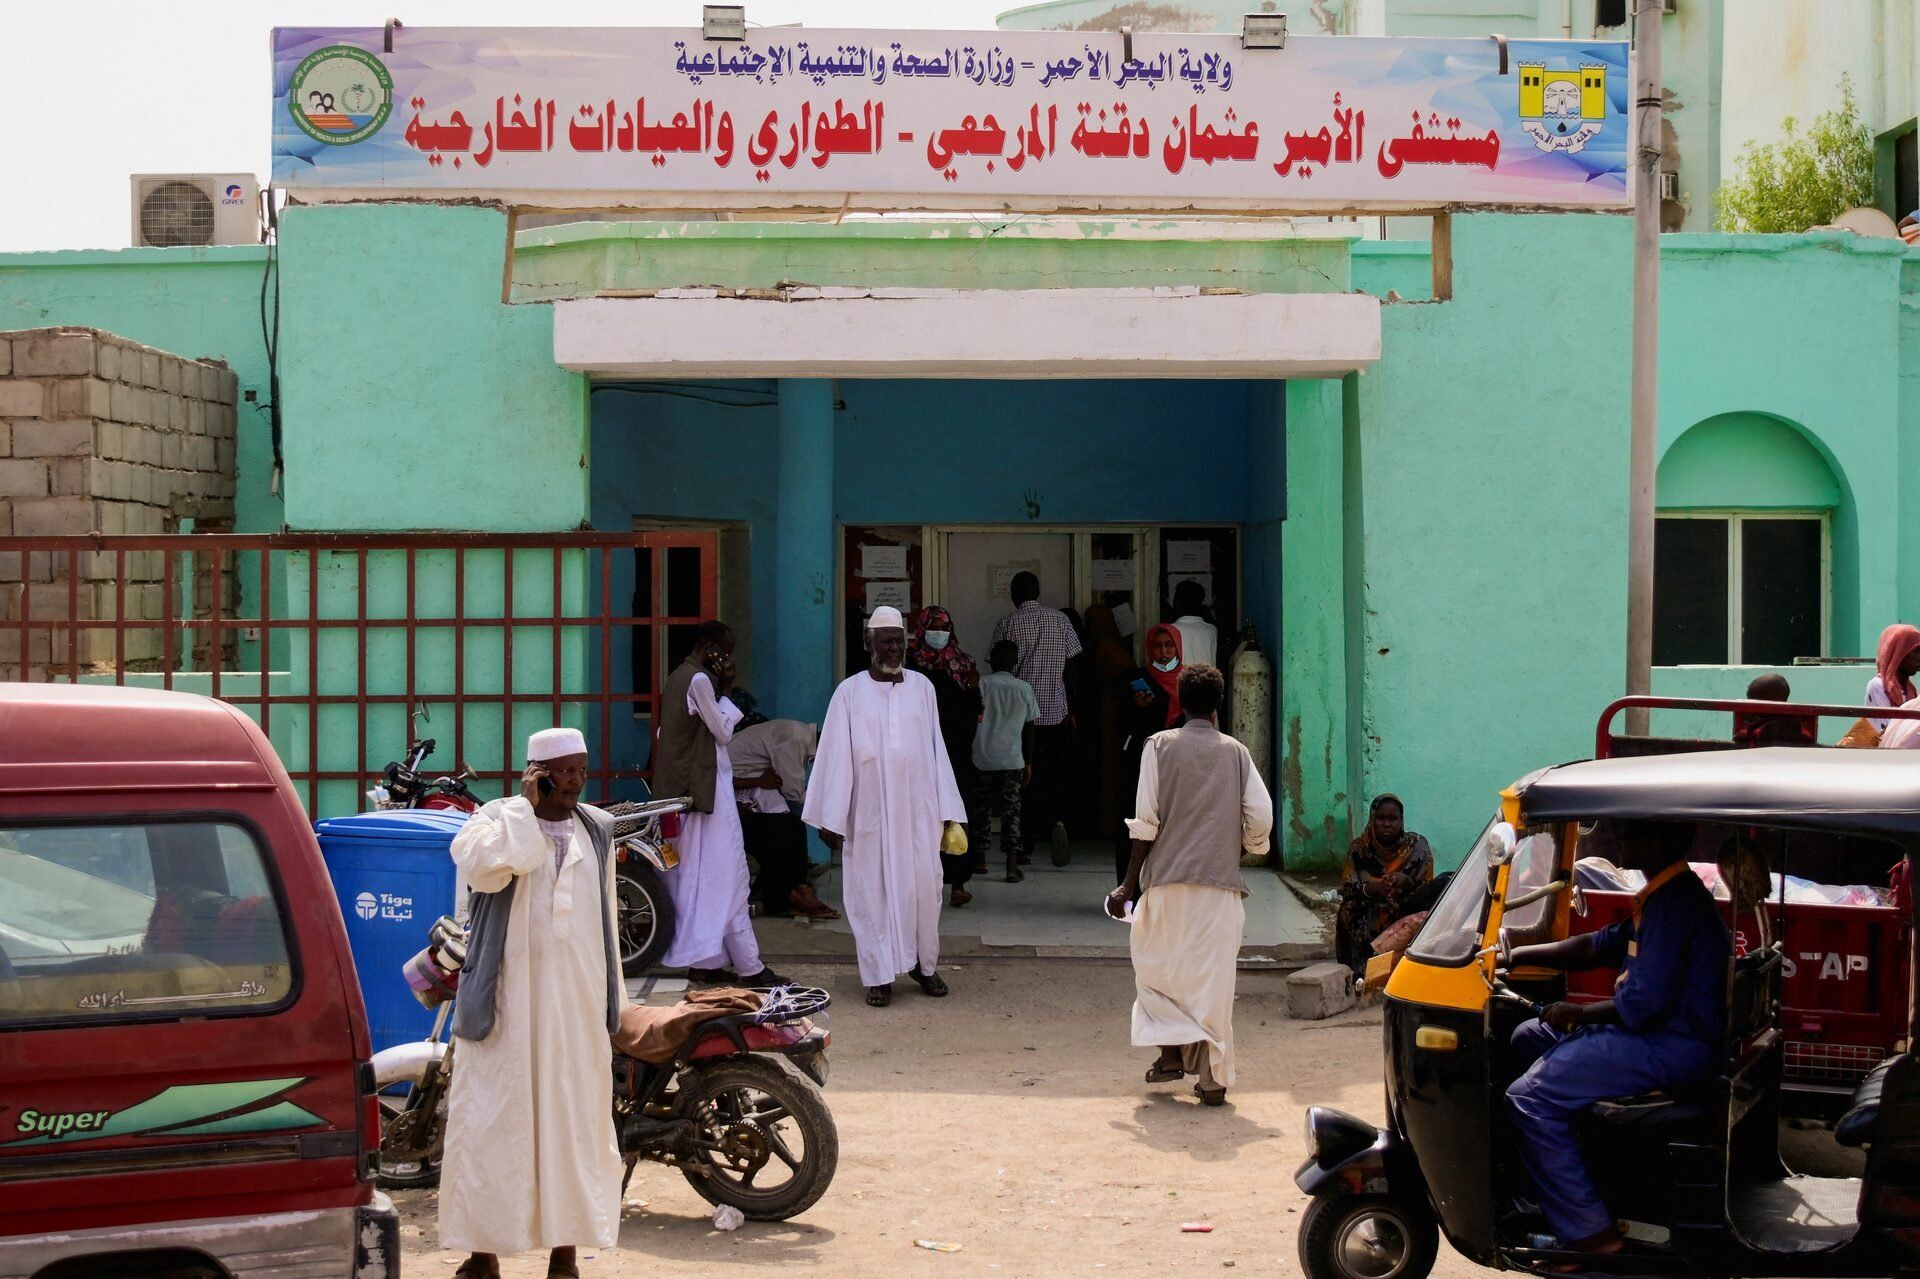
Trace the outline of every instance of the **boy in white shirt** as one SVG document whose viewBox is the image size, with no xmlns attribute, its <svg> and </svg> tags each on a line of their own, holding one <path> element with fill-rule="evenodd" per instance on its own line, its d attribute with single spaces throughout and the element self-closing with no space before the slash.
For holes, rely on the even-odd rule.
<svg viewBox="0 0 1920 1279">
<path fill-rule="evenodd" d="M 1001 848 L 1006 857 L 1006 883 L 1022 882 L 1024 875 L 1020 868 L 1022 788 L 1030 782 L 1035 725 L 1041 714 L 1033 687 L 1013 673 L 1019 658 L 1018 646 L 1011 640 L 996 641 L 989 653 L 990 672 L 978 684 L 984 708 L 971 751 L 978 778 L 971 794 L 970 837 L 984 858 L 990 815 L 1002 816 Z"/>
</svg>

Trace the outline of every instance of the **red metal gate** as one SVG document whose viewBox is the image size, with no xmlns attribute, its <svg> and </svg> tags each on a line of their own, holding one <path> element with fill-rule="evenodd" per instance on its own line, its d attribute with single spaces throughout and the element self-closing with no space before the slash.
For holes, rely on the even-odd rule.
<svg viewBox="0 0 1920 1279">
<path fill-rule="evenodd" d="M 323 810 L 323 783 L 338 812 L 406 743 L 368 736 L 369 719 L 403 716 L 409 732 L 423 706 L 451 708 L 451 751 L 438 753 L 440 772 L 472 757 L 479 775 L 506 788 L 518 776 L 524 731 L 542 706 L 541 724 L 572 722 L 589 734 L 593 790 L 612 795 L 647 775 L 642 721 L 654 719 L 662 674 L 684 645 L 686 630 L 717 611 L 715 532 L 520 534 L 458 533 L 0 537 L 0 678 L 129 684 L 204 692 L 247 710 L 270 736 L 316 815 Z M 352 750 L 343 749 L 344 717 L 351 722 Z M 450 657 L 451 677 L 434 660 Z M 376 648 L 392 659 L 369 661 Z"/>
</svg>

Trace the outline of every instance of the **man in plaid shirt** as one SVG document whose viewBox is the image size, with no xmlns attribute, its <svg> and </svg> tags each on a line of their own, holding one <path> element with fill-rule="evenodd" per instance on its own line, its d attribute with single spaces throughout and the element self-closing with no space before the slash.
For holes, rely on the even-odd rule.
<svg viewBox="0 0 1920 1279">
<path fill-rule="evenodd" d="M 1072 624 L 1062 611 L 1039 604 L 1040 585 L 1034 572 L 1021 572 L 1014 577 L 1009 588 L 1015 610 L 999 619 L 991 641 L 1011 640 L 1020 652 L 1014 674 L 1032 686 L 1041 713 L 1036 725 L 1032 780 L 1023 807 L 1023 841 L 1030 851 L 1038 830 L 1048 830 L 1053 865 L 1064 866 L 1069 862 L 1068 836 L 1061 818 L 1064 808 L 1062 791 L 1069 773 L 1074 731 L 1064 680 L 1064 665 L 1083 650 Z"/>
</svg>

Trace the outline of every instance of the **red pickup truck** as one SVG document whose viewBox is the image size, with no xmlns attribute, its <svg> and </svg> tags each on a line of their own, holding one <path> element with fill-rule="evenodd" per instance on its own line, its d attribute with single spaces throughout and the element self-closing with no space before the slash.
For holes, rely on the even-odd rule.
<svg viewBox="0 0 1920 1279">
<path fill-rule="evenodd" d="M 41 684 L 0 684 L 0 1276 L 158 1276 L 224 1279 L 260 1273 L 398 1279 L 398 1220 L 390 1201 L 373 1186 L 380 1133 L 368 1029 L 343 925 L 312 829 L 275 751 L 251 721 L 227 704 L 179 693 Z"/>
<path fill-rule="evenodd" d="M 1912 941 L 1908 912 L 1892 900 L 1892 870 L 1898 854 L 1888 855 L 1888 879 L 1843 896 L 1848 905 L 1824 901 L 1808 881 L 1852 878 L 1835 872 L 1842 863 L 1857 867 L 1862 859 L 1822 857 L 1820 848 L 1790 849 L 1783 864 L 1776 850 L 1766 849 L 1774 889 L 1766 907 L 1767 937 L 1782 943 L 1781 1027 L 1785 1035 L 1783 1104 L 1804 1114 L 1831 1118 L 1841 1113 L 1863 1074 L 1902 1048 L 1906 1033 Z M 1610 706 L 1598 724 L 1597 757 L 1739 749 L 1733 740 L 1636 736 L 1613 732 L 1613 720 L 1626 701 Z M 1865 708 L 1639 697 L 1633 703 L 1654 708 L 1723 711 L 1742 716 L 1857 718 Z M 1629 915 L 1633 893 L 1588 887 L 1582 890 L 1588 913 L 1572 920 L 1575 931 L 1594 931 Z M 1722 903 L 1739 952 L 1760 947 L 1761 922 L 1752 911 L 1737 922 L 1722 889 Z M 1615 974 L 1597 970 L 1570 978 L 1570 996 L 1600 999 L 1611 993 Z M 1704 864 L 1705 878 L 1717 879 L 1716 867 Z"/>
</svg>

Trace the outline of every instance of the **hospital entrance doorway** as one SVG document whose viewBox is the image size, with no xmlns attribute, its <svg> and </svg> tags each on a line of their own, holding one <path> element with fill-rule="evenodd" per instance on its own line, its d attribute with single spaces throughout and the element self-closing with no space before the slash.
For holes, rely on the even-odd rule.
<svg viewBox="0 0 1920 1279">
<path fill-rule="evenodd" d="M 1217 628 L 1217 663 L 1228 665 L 1243 621 L 1242 539 L 1240 526 L 1144 523 L 1085 525 L 844 525 L 840 576 L 845 624 L 840 640 L 842 670 L 849 675 L 865 668 L 864 621 L 874 608 L 891 604 L 910 619 L 929 605 L 944 606 L 953 617 L 953 641 L 985 675 L 995 625 L 1013 609 L 1009 589 L 1016 574 L 1032 571 L 1039 580 L 1041 604 L 1067 611 L 1082 637 L 1084 653 L 1063 672 L 1074 723 L 1072 757 L 1062 790 L 1064 819 L 1070 836 L 1068 864 L 1055 867 L 1046 831 L 1039 831 L 1022 882 L 1007 883 L 999 819 L 986 831 L 985 868 L 964 885 L 972 900 L 943 909 L 941 932 L 959 945 L 1065 954 L 1125 953 L 1126 931 L 1105 918 L 1099 904 L 1115 881 L 1115 859 L 1132 805 L 1120 760 L 1124 734 L 1120 706 L 1145 659 L 1145 634 L 1154 623 L 1172 620 L 1174 595 L 1190 580 L 1199 588 L 1202 614 Z M 1318 934 L 1312 915 L 1271 872 L 1250 868 L 1246 947 L 1259 950 L 1315 940 Z M 1114 624 L 1103 655 L 1086 622 L 1095 605 L 1106 607 Z M 837 872 L 821 894 L 837 896 Z"/>
</svg>

